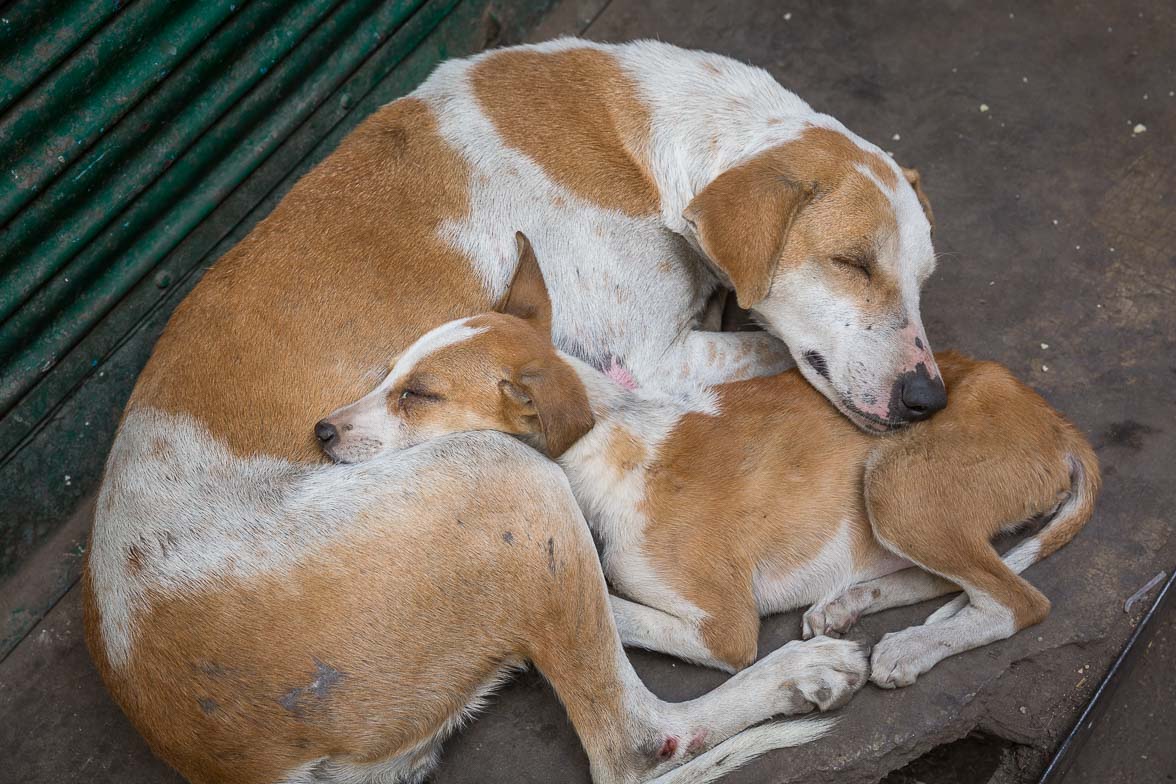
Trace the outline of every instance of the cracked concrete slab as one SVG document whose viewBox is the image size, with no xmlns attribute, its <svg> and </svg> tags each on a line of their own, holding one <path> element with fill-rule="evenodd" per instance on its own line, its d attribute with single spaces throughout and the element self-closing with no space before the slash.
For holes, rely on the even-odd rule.
<svg viewBox="0 0 1176 784">
<path fill-rule="evenodd" d="M 980 731 L 1022 745 L 1032 753 L 1003 773 L 1007 782 L 1029 781 L 1035 765 L 1066 731 L 1142 612 L 1125 615 L 1122 602 L 1156 573 L 1176 566 L 1176 540 L 1172 535 L 1176 414 L 1176 258 L 1172 251 L 1176 110 L 1176 65 L 1170 56 L 1176 8 L 1160 1 L 974 4 L 933 0 L 879 4 L 767 1 L 573 0 L 569 24 L 593 20 L 587 34 L 602 41 L 646 37 L 717 51 L 761 65 L 812 103 L 920 169 L 935 208 L 940 266 L 925 292 L 924 319 L 933 344 L 1003 361 L 1090 434 L 1103 465 L 1106 485 L 1094 520 L 1074 543 L 1026 573 L 1055 603 L 1047 622 L 1005 642 L 947 660 L 909 689 L 886 693 L 869 686 L 843 711 L 835 734 L 811 746 L 768 755 L 730 778 L 730 782 L 869 784 L 940 744 Z M 0 767 L 0 782 L 178 782 L 148 750 L 104 693 L 85 654 L 75 589 L 0 667 L 0 743 L 10 763 Z M 588 782 L 585 757 L 551 689 L 532 671 L 511 682 L 473 725 L 448 744 L 436 783 Z M 675 701 L 700 694 L 726 677 L 655 655 L 633 653 L 638 670 L 657 693 Z M 866 641 L 924 618 L 931 604 L 868 617 L 853 634 Z M 799 634 L 798 614 L 767 620 L 760 649 L 772 649 Z"/>
</svg>

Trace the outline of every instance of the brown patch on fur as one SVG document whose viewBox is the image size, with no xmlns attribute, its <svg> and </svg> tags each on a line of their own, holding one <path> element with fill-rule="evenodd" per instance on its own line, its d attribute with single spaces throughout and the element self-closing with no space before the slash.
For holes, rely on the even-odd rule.
<svg viewBox="0 0 1176 784">
<path fill-rule="evenodd" d="M 609 53 L 585 48 L 546 53 L 510 50 L 490 55 L 472 68 L 470 78 L 482 111 L 490 118 L 507 145 L 529 156 L 556 182 L 590 202 L 634 216 L 657 213 L 660 198 L 644 158 L 651 129 L 650 111 L 638 96 L 637 87 Z"/>
<path fill-rule="evenodd" d="M 189 595 L 153 595 L 138 617 L 131 661 L 115 671 L 106 658 L 89 572 L 83 578 L 88 647 L 114 697 L 155 752 L 195 784 L 264 784 L 321 757 L 372 764 L 407 752 L 455 716 L 503 662 L 531 659 L 553 683 L 595 763 L 617 772 L 634 763 L 617 664 L 622 660 L 597 556 L 570 497 L 533 472 L 520 475 L 515 465 L 489 468 L 473 480 L 455 474 L 423 490 L 410 521 L 400 511 L 371 507 L 356 519 L 351 536 L 308 556 L 294 568 L 249 579 L 227 579 L 214 591 Z M 503 520 L 519 538 L 544 543 L 536 547 L 511 546 L 501 538 Z M 455 516 L 469 524 L 452 526 Z"/>
<path fill-rule="evenodd" d="M 823 260 L 860 252 L 867 253 L 898 227 L 889 198 L 857 167 L 864 166 L 890 188 L 899 181 L 888 163 L 867 152 L 841 133 L 821 127 L 808 127 L 796 140 L 770 148 L 749 160 L 726 171 L 695 196 L 684 213 L 693 224 L 706 255 L 729 277 L 741 307 L 750 308 L 768 295 L 777 267 L 812 258 Z M 879 310 L 891 306 L 898 287 L 876 277 L 871 286 Z M 864 279 L 843 282 L 852 295 L 864 299 Z"/>
<path fill-rule="evenodd" d="M 844 520 L 851 519 L 853 539 L 870 541 L 868 526 L 853 511 L 859 508 L 861 466 L 870 438 L 856 429 L 795 371 L 774 377 L 719 386 L 722 415 L 687 414 L 670 434 L 646 472 L 644 555 L 661 579 L 709 615 L 700 628 L 704 640 L 716 657 L 739 669 L 755 661 L 759 619 L 752 588 L 756 573 L 785 574 L 804 566 L 833 537 Z"/>
<path fill-rule="evenodd" d="M 240 455 L 267 454 L 308 462 L 323 459 L 312 432 L 316 420 L 371 388 L 372 374 L 426 329 L 465 314 L 487 310 L 491 303 L 465 257 L 436 236 L 439 223 L 467 215 L 469 174 L 463 160 L 438 135 L 433 115 L 424 103 L 407 97 L 382 108 L 351 133 L 335 152 L 300 180 L 267 218 L 210 270 L 172 316 L 137 384 L 128 408 L 147 405 L 196 418 Z"/>
<path fill-rule="evenodd" d="M 714 656 L 739 669 L 755 659 L 759 620 L 753 590 L 756 575 L 786 575 L 810 562 L 847 521 L 854 562 L 859 567 L 885 556 L 869 524 L 900 554 L 958 583 L 981 590 L 1012 611 L 1019 629 L 1042 620 L 1050 607 L 1047 599 L 1003 564 L 990 542 L 999 531 L 1054 509 L 1060 497 L 1079 492 L 1077 509 L 1043 535 L 1043 556 L 1075 536 L 1089 517 L 1098 487 L 1098 465 L 1085 439 L 1037 395 L 1000 366 L 949 353 L 936 355 L 952 400 L 949 407 L 931 419 L 887 437 L 868 437 L 847 421 L 796 372 L 720 386 L 721 415 L 685 415 L 646 470 L 644 554 L 660 579 L 708 615 L 700 630 Z M 1072 487 L 1071 460 L 1077 460 L 1086 476 L 1081 485 Z"/>
<path fill-rule="evenodd" d="M 608 446 L 606 450 L 609 461 L 616 473 L 618 480 L 640 466 L 648 458 L 648 452 L 643 441 L 633 435 L 630 430 L 615 424 L 609 434 Z"/>
<path fill-rule="evenodd" d="M 921 186 L 921 177 L 917 169 L 904 167 L 902 169 L 904 177 L 914 190 L 921 206 L 933 231 L 935 223 L 934 217 L 929 198 Z"/>
</svg>

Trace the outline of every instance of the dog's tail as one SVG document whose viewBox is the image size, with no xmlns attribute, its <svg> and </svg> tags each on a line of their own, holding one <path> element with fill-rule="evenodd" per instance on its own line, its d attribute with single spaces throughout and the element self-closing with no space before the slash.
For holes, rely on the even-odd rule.
<svg viewBox="0 0 1176 784">
<path fill-rule="evenodd" d="M 802 745 L 813 741 L 827 734 L 838 721 L 829 717 L 768 723 L 749 728 L 731 737 L 680 766 L 652 780 L 647 784 L 705 784 L 728 774 L 755 758 L 771 750 Z"/>
<path fill-rule="evenodd" d="M 1066 456 L 1070 469 L 1071 486 L 1068 495 L 1056 508 L 1043 528 L 1007 552 L 1002 559 L 1011 570 L 1018 574 L 1071 541 L 1082 529 L 1092 516 L 1101 481 L 1097 458 L 1087 441 L 1075 432 Z M 952 617 L 969 602 L 965 592 L 939 608 L 925 620 L 929 624 Z"/>
<path fill-rule="evenodd" d="M 1080 532 L 1092 515 L 1101 480 L 1097 460 L 1090 446 L 1082 437 L 1076 435 L 1066 456 L 1070 469 L 1071 486 L 1068 495 L 1056 508 L 1043 528 L 1036 534 L 1023 541 L 1006 553 L 1002 560 L 1018 575 L 1031 565 L 1045 558 L 1070 541 Z"/>
<path fill-rule="evenodd" d="M 1101 484 L 1098 462 L 1090 446 L 1081 436 L 1077 436 L 1067 456 L 1071 472 L 1071 487 L 1069 495 L 1057 509 L 1045 527 L 1033 538 L 1039 541 L 1039 551 L 1034 560 L 1045 558 L 1074 538 L 1092 516 L 1095 500 Z"/>
</svg>

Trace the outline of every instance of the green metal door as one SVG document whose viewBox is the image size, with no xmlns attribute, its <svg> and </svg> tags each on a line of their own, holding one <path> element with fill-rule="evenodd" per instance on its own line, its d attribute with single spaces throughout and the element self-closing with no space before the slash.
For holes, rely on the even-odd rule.
<svg viewBox="0 0 1176 784">
<path fill-rule="evenodd" d="M 333 148 L 344 134 L 377 107 L 413 89 L 441 59 L 473 52 L 497 36 L 515 37 L 539 15 L 548 0 L 17 0 L 0 7 L 0 579 L 10 576 L 94 489 L 125 399 L 168 314 L 208 266 L 266 214 L 296 178 Z M 0 622 L 0 659 L 76 576 L 76 553 L 64 552 L 59 570 L 25 606 L 11 606 Z"/>
</svg>

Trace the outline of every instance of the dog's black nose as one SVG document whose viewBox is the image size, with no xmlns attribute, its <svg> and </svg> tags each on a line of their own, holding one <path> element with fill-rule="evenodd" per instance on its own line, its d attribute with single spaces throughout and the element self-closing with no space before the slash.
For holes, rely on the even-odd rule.
<svg viewBox="0 0 1176 784">
<path fill-rule="evenodd" d="M 326 420 L 321 420 L 315 425 L 314 432 L 321 444 L 325 446 L 330 444 L 338 438 L 338 431 L 335 425 Z"/>
<path fill-rule="evenodd" d="M 947 393 L 941 378 L 931 377 L 924 365 L 920 364 L 916 370 L 904 374 L 898 380 L 891 398 L 890 415 L 892 419 L 913 422 L 924 420 L 946 407 L 947 401 Z"/>
</svg>

